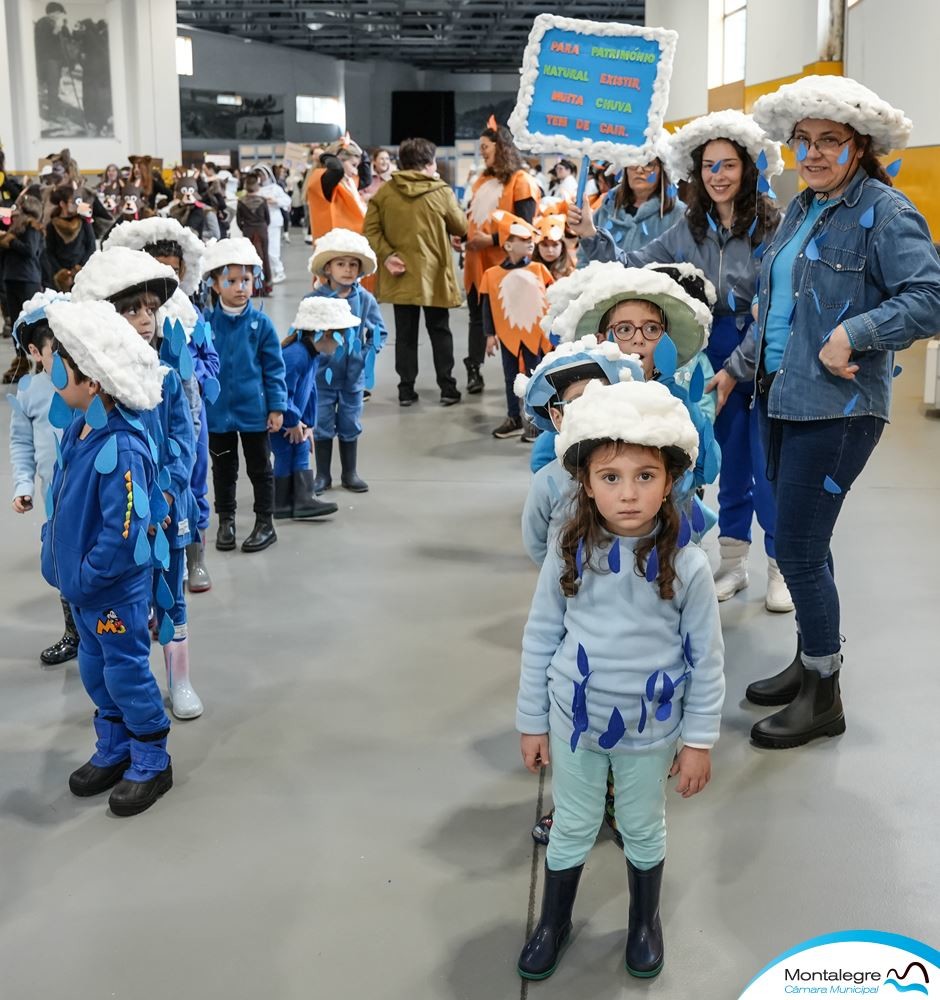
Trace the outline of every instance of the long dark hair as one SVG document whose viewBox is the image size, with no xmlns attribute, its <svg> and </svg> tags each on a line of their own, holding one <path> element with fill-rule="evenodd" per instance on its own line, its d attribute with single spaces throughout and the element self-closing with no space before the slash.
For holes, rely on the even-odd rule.
<svg viewBox="0 0 940 1000">
<path fill-rule="evenodd" d="M 757 192 L 758 171 L 747 150 L 734 140 L 725 138 L 734 148 L 742 162 L 741 187 L 734 200 L 734 220 L 731 232 L 733 236 L 745 238 L 756 216 L 759 223 L 749 239 L 754 247 L 775 230 L 781 214 L 769 196 Z M 698 147 L 692 154 L 693 169 L 688 184 L 686 219 L 693 237 L 698 244 L 704 240 L 709 229 L 707 216 L 715 208 L 702 179 L 702 163 L 706 143 Z"/>
<path fill-rule="evenodd" d="M 491 176 L 497 178 L 504 186 L 516 172 L 524 168 L 524 162 L 521 154 L 514 144 L 512 135 L 507 127 L 500 125 L 497 129 L 487 128 L 481 132 L 480 138 L 485 137 L 495 144 L 496 150 L 494 164 L 483 171 L 483 176 Z"/>
<path fill-rule="evenodd" d="M 860 161 L 860 165 L 870 177 L 879 181 L 889 187 L 893 187 L 893 181 L 886 171 L 880 160 L 874 153 L 872 148 L 873 144 L 871 136 L 863 135 L 853 130 L 855 142 L 862 151 L 863 155 Z"/>
<path fill-rule="evenodd" d="M 655 161 L 659 170 L 659 178 L 654 197 L 658 197 L 662 207 L 660 212 L 664 215 L 674 211 L 676 198 L 668 192 L 669 185 L 664 167 L 658 157 Z M 626 209 L 635 206 L 635 194 L 629 184 L 628 170 L 624 168 L 621 182 L 617 189 L 615 197 L 615 206 L 619 209 Z"/>
<path fill-rule="evenodd" d="M 601 448 L 618 453 L 625 443 L 617 441 L 599 441 L 590 449 L 578 468 L 576 475 L 578 486 L 572 513 L 563 526 L 558 540 L 564 568 L 559 582 L 562 593 L 567 597 L 575 597 L 579 588 L 579 576 L 577 566 L 577 551 L 582 542 L 582 572 L 598 569 L 590 565 L 594 550 L 612 537 L 586 488 L 588 482 L 591 458 Z M 659 529 L 658 534 L 640 541 L 635 550 L 635 573 L 640 576 L 645 575 L 648 559 L 655 546 L 659 561 L 657 581 L 660 597 L 667 601 L 674 597 L 676 580 L 675 559 L 679 549 L 678 542 L 680 516 L 671 496 L 663 502 L 659 512 Z M 681 478 L 689 464 L 687 456 L 677 449 L 651 447 L 646 450 L 661 457 L 667 473 L 674 484 Z"/>
</svg>

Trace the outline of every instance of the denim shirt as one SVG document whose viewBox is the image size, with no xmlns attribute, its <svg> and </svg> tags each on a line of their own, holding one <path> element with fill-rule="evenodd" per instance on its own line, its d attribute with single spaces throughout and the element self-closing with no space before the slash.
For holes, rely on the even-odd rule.
<svg viewBox="0 0 940 1000">
<path fill-rule="evenodd" d="M 800 421 L 871 415 L 888 420 L 895 351 L 909 347 L 915 340 L 929 338 L 940 330 L 940 261 L 924 219 L 905 195 L 873 179 L 860 168 L 841 198 L 824 209 L 798 254 L 792 272 L 794 306 L 790 336 L 768 398 L 768 413 L 773 418 Z M 793 200 L 762 262 L 758 297 L 759 309 L 752 360 L 760 357 L 771 297 L 770 272 L 777 254 L 801 226 L 814 193 L 807 189 Z M 828 334 L 842 322 L 847 332 L 859 370 L 854 381 L 831 375 L 817 357 Z M 809 257 L 806 251 L 812 240 L 816 249 Z"/>
</svg>

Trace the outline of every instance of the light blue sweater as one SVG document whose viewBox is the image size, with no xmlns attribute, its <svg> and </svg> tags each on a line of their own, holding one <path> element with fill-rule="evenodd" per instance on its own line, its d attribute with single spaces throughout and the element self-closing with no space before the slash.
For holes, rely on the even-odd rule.
<svg viewBox="0 0 940 1000">
<path fill-rule="evenodd" d="M 12 410 L 10 426 L 10 457 L 13 468 L 14 496 L 45 496 L 48 488 L 52 483 L 54 465 L 56 461 L 56 438 L 62 435 L 49 423 L 48 413 L 55 390 L 49 376 L 44 373 L 23 377 L 18 384 L 16 395 L 9 397 Z M 35 482 L 37 474 L 40 482 L 40 493 L 36 493 Z"/>
<path fill-rule="evenodd" d="M 564 565 L 556 546 L 550 546 L 541 570 L 524 635 L 516 727 L 523 734 L 554 733 L 575 746 L 605 752 L 635 752 L 662 746 L 679 738 L 691 745 L 710 748 L 718 738 L 724 691 L 723 661 L 724 650 L 716 596 L 707 555 L 697 546 L 688 545 L 677 553 L 675 595 L 669 602 L 660 598 L 657 586 L 635 572 L 634 552 L 638 539 L 617 537 L 621 554 L 619 573 L 607 571 L 607 549 L 593 554 L 590 568 L 586 565 L 578 594 L 565 599 L 558 582 Z"/>
<path fill-rule="evenodd" d="M 522 515 L 522 527 L 523 543 L 528 555 L 537 566 L 541 566 L 546 556 L 551 525 L 562 520 L 567 516 L 568 508 L 576 493 L 577 483 L 567 472 L 556 458 L 539 469 L 533 477 Z"/>
</svg>

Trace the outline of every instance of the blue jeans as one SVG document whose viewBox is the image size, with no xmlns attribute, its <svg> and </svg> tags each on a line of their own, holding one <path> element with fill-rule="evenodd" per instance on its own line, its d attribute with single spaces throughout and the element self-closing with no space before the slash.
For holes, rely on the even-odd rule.
<svg viewBox="0 0 940 1000">
<path fill-rule="evenodd" d="M 284 436 L 283 431 L 270 434 L 271 451 L 274 457 L 274 475 L 278 478 L 283 478 L 291 476 L 293 472 L 306 470 L 310 468 L 310 443 L 307 439 L 298 444 L 293 444 Z"/>
<path fill-rule="evenodd" d="M 878 417 L 864 416 L 825 420 L 787 421 L 767 417 L 767 396 L 759 396 L 757 405 L 768 458 L 767 471 L 777 502 L 776 546 L 778 563 L 793 599 L 803 646 L 803 664 L 827 677 L 841 667 L 840 607 L 830 546 L 833 532 L 847 494 L 866 464 L 883 432 L 885 421 Z M 824 488 L 827 477 L 842 490 L 836 494 Z"/>
</svg>

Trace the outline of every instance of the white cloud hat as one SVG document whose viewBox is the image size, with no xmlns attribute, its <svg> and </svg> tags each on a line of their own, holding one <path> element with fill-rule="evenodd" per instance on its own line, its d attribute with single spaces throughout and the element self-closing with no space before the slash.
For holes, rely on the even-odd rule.
<svg viewBox="0 0 940 1000">
<path fill-rule="evenodd" d="M 370 275 L 377 270 L 377 259 L 367 239 L 360 234 L 344 228 L 336 228 L 317 239 L 313 249 L 313 253 L 308 262 L 310 273 L 323 277 L 324 267 L 333 259 L 340 256 L 355 256 L 360 262 L 360 278 Z"/>
<path fill-rule="evenodd" d="M 770 137 L 752 116 L 736 110 L 723 110 L 699 117 L 670 135 L 665 141 L 664 155 L 667 173 L 674 181 L 689 180 L 693 171 L 692 153 L 701 146 L 713 140 L 724 139 L 732 140 L 744 147 L 756 165 L 762 151 L 767 158 L 767 167 L 764 172 L 768 178 L 783 172 L 784 165 L 781 153 L 780 142 Z"/>
<path fill-rule="evenodd" d="M 361 319 L 352 312 L 347 300 L 319 295 L 306 297 L 301 301 L 291 326 L 293 330 L 310 331 L 340 331 L 361 325 Z"/>
<path fill-rule="evenodd" d="M 94 253 L 76 275 L 72 290 L 72 301 L 77 302 L 109 300 L 120 294 L 146 291 L 158 296 L 161 306 L 179 286 L 173 270 L 142 251 L 118 246 L 111 249 Z"/>
<path fill-rule="evenodd" d="M 184 273 L 179 286 L 187 296 L 194 294 L 201 280 L 204 245 L 191 228 L 183 226 L 174 218 L 155 216 L 151 218 L 119 223 L 102 243 L 102 250 L 109 250 L 119 246 L 142 251 L 148 246 L 167 241 L 180 245 L 184 266 Z"/>
</svg>

